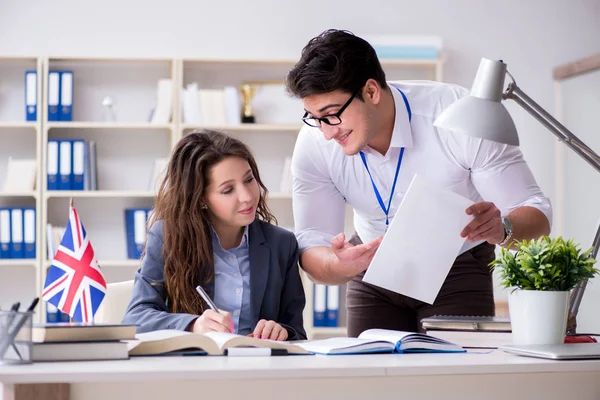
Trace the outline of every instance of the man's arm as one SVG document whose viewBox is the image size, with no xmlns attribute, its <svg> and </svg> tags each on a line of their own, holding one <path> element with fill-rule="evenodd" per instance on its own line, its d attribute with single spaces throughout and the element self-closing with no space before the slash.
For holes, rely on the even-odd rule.
<svg viewBox="0 0 600 400">
<path fill-rule="evenodd" d="M 519 148 L 479 139 L 469 137 L 467 141 L 467 154 L 471 154 L 473 158 L 468 163 L 471 173 L 471 179 L 476 189 L 485 201 L 475 204 L 467 209 L 467 213 L 471 213 L 476 218 L 463 230 L 463 235 L 472 241 L 485 240 L 493 244 L 500 244 L 505 238 L 504 227 L 501 220 L 501 216 L 505 216 L 512 225 L 513 234 L 511 238 L 504 246 L 509 247 L 514 240 L 527 240 L 550 234 L 552 215 L 552 208 L 549 200 L 541 191 Z"/>
<path fill-rule="evenodd" d="M 326 151 L 318 144 L 307 127 L 300 132 L 292 158 L 293 202 L 295 230 L 301 252 L 300 265 L 314 282 L 326 284 L 343 284 L 366 269 L 374 251 L 373 244 L 354 246 L 346 242 L 343 233 L 346 207 L 345 199 L 333 182 L 329 173 L 329 167 L 322 152 Z"/>
<path fill-rule="evenodd" d="M 366 270 L 381 241 L 381 237 L 376 239 L 370 243 L 357 245 L 353 245 L 345 241 L 345 235 L 342 233 L 332 239 L 331 247 L 319 246 L 308 249 L 302 253 L 300 260 L 303 268 L 314 282 L 331 285 L 340 285 L 346 283 L 357 275 Z"/>
</svg>

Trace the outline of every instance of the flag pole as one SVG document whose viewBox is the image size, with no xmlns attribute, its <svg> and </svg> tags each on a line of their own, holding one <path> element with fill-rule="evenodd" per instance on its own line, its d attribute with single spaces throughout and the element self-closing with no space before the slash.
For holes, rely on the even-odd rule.
<svg viewBox="0 0 600 400">
<path fill-rule="evenodd" d="M 73 199 L 71 196 L 69 204 L 71 209 L 72 207 L 73 209 Z"/>
</svg>

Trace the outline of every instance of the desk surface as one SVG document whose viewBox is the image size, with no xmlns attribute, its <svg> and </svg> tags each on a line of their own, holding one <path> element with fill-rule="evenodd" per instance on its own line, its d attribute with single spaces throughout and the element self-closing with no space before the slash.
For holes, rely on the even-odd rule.
<svg viewBox="0 0 600 400">
<path fill-rule="evenodd" d="M 518 373 L 600 371 L 600 360 L 564 361 L 554 361 L 517 356 L 498 351 L 461 354 L 394 354 L 327 356 L 241 357 L 204 356 L 154 357 L 139 357 L 117 361 L 103 361 L 40 363 L 18 366 L 0 365 L 0 382 L 5 384 L 24 383 L 124 381 L 224 379 L 312 378 L 406 376 L 449 375 L 464 375 Z"/>
</svg>

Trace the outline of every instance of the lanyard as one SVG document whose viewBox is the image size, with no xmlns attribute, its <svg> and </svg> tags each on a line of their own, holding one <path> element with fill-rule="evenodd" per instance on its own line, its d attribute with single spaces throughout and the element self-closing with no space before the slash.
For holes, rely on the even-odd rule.
<svg viewBox="0 0 600 400">
<path fill-rule="evenodd" d="M 404 147 L 402 147 L 399 156 L 394 179 L 387 207 L 387 209 L 380 194 L 373 179 L 366 160 L 365 154 L 361 150 L 360 155 L 364 165 L 369 175 L 378 202 L 386 217 L 386 226 L 390 225 L 389 224 L 389 213 L 393 196 L 394 194 L 398 176 L 403 157 L 404 151 Z M 398 89 L 404 100 L 408 114 L 409 120 L 410 123 L 412 115 L 409 103 L 404 93 L 399 89 Z"/>
</svg>

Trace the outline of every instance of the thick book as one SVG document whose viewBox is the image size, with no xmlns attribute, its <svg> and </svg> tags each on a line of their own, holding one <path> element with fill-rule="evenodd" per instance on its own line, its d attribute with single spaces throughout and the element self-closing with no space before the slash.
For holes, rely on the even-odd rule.
<svg viewBox="0 0 600 400">
<path fill-rule="evenodd" d="M 285 342 L 256 338 L 229 333 L 217 332 L 210 332 L 202 334 L 176 330 L 160 330 L 145 333 L 137 334 L 135 340 L 129 342 L 129 356 L 160 355 L 184 351 L 195 351 L 200 350 L 204 351 L 209 355 L 224 355 L 226 349 L 236 347 L 252 347 L 278 349 L 286 349 L 289 354 L 311 354 L 307 350 L 291 342 Z"/>
<path fill-rule="evenodd" d="M 59 342 L 82 342 L 105 341 L 111 341 L 130 340 L 135 339 L 136 329 L 136 325 L 116 324 L 95 324 L 71 322 L 67 323 L 34 324 L 32 328 L 32 341 L 40 343 Z"/>
<path fill-rule="evenodd" d="M 451 352 L 466 352 L 462 347 L 450 342 L 424 334 L 409 332 L 380 329 L 370 329 L 361 333 L 358 338 L 353 338 L 345 337 L 303 342 L 298 344 L 312 353 L 330 355 L 353 354 L 382 353 L 394 353 Z"/>
<path fill-rule="evenodd" d="M 34 343 L 32 347 L 32 360 L 35 362 L 48 361 L 80 361 L 103 360 L 120 360 L 129 358 L 127 342 L 112 341 L 110 342 L 87 342 L 55 343 L 50 342 L 42 343 Z"/>
<path fill-rule="evenodd" d="M 512 344 L 512 332 L 488 331 L 442 330 L 431 330 L 430 335 L 441 339 L 455 343 L 465 348 L 497 348 L 501 346 Z"/>
<path fill-rule="evenodd" d="M 425 330 L 448 330 L 471 331 L 483 331 L 506 332 L 511 332 L 511 325 L 509 317 L 470 316 L 456 316 L 437 315 L 420 320 Z"/>
</svg>

